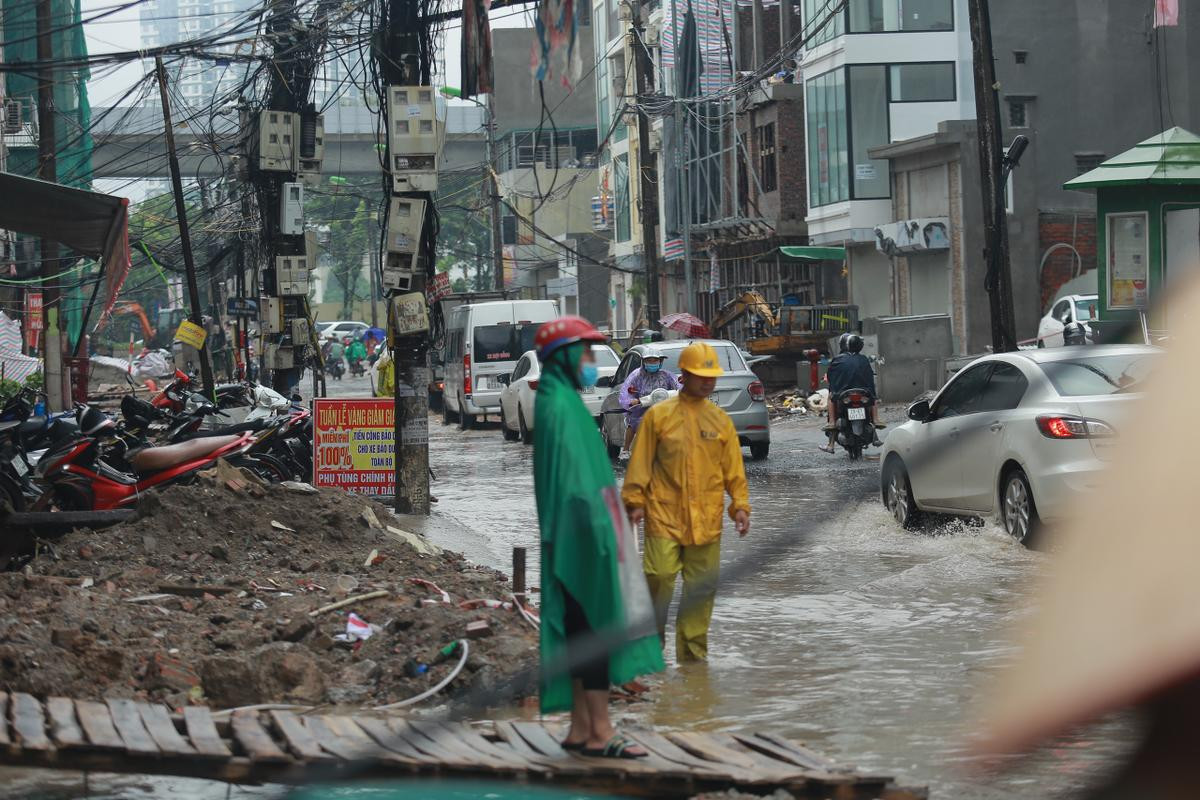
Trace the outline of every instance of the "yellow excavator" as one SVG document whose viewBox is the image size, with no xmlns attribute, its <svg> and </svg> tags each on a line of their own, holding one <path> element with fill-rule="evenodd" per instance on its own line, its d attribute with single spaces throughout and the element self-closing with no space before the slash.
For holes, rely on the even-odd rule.
<svg viewBox="0 0 1200 800">
<path fill-rule="evenodd" d="M 757 318 L 762 328 L 761 333 L 756 330 L 757 336 L 772 336 L 779 324 L 778 316 L 764 296 L 756 290 L 748 290 L 738 297 L 728 302 L 718 310 L 710 326 L 714 336 L 720 336 L 729 325 L 744 316 L 750 315 Z"/>
</svg>

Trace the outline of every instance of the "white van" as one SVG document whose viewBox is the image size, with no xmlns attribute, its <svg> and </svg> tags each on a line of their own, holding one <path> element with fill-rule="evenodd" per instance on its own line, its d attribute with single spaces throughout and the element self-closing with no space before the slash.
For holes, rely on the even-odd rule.
<svg viewBox="0 0 1200 800">
<path fill-rule="evenodd" d="M 557 304 L 554 300 L 516 300 L 478 303 L 459 306 L 453 309 L 446 324 L 445 367 L 445 387 L 443 401 L 443 423 L 448 424 L 456 417 L 463 429 L 471 428 L 479 415 L 498 414 L 500 405 L 501 378 L 511 374 L 518 359 L 526 352 L 534 348 L 534 338 L 540 325 L 559 316 Z"/>
</svg>

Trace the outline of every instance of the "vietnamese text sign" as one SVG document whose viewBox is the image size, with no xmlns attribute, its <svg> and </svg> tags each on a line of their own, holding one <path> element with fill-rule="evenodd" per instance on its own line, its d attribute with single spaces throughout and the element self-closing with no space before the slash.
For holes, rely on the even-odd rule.
<svg viewBox="0 0 1200 800">
<path fill-rule="evenodd" d="M 181 322 L 174 339 L 198 350 L 203 348 L 207 333 L 204 328 L 188 320 L 185 320 Z"/>
<path fill-rule="evenodd" d="M 39 291 L 28 291 L 25 295 L 27 328 L 28 331 L 40 331 L 44 329 L 43 306 L 43 294 Z"/>
<path fill-rule="evenodd" d="M 390 398 L 365 398 L 361 399 L 317 398 L 314 402 L 314 424 L 313 433 L 315 486 L 336 487 L 363 495 L 394 495 L 394 400 Z"/>
</svg>

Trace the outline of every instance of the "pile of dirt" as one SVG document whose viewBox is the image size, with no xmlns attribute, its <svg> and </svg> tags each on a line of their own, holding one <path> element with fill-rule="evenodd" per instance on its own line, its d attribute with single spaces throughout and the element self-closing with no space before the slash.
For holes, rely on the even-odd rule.
<svg viewBox="0 0 1200 800">
<path fill-rule="evenodd" d="M 464 600 L 510 600 L 511 585 L 502 573 L 470 564 L 459 554 L 440 550 L 401 529 L 379 504 L 333 489 L 246 485 L 216 477 L 188 486 L 178 486 L 144 497 L 136 520 L 102 531 L 77 531 L 46 545 L 24 571 L 0 574 L 0 689 L 79 698 L 140 697 L 170 704 L 204 703 L 219 708 L 273 702 L 312 704 L 377 705 L 405 700 L 437 684 L 456 666 L 458 652 L 436 664 L 439 649 L 468 635 L 468 623 L 486 622 L 486 631 L 473 631 L 466 668 L 445 691 L 449 695 L 491 687 L 535 665 L 537 636 L 531 624 L 512 608 L 463 608 Z M 383 590 L 387 595 L 312 616 L 310 612 L 341 599 Z M 369 638 L 345 642 L 352 613 L 371 626 Z"/>
</svg>

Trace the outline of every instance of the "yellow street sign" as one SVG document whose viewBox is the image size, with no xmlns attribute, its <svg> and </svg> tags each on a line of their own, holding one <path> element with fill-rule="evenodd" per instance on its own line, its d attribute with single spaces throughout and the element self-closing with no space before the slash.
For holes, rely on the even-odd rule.
<svg viewBox="0 0 1200 800">
<path fill-rule="evenodd" d="M 175 339 L 198 350 L 203 348 L 207 335 L 207 333 L 203 327 L 185 319 L 180 325 L 175 335 Z"/>
</svg>

